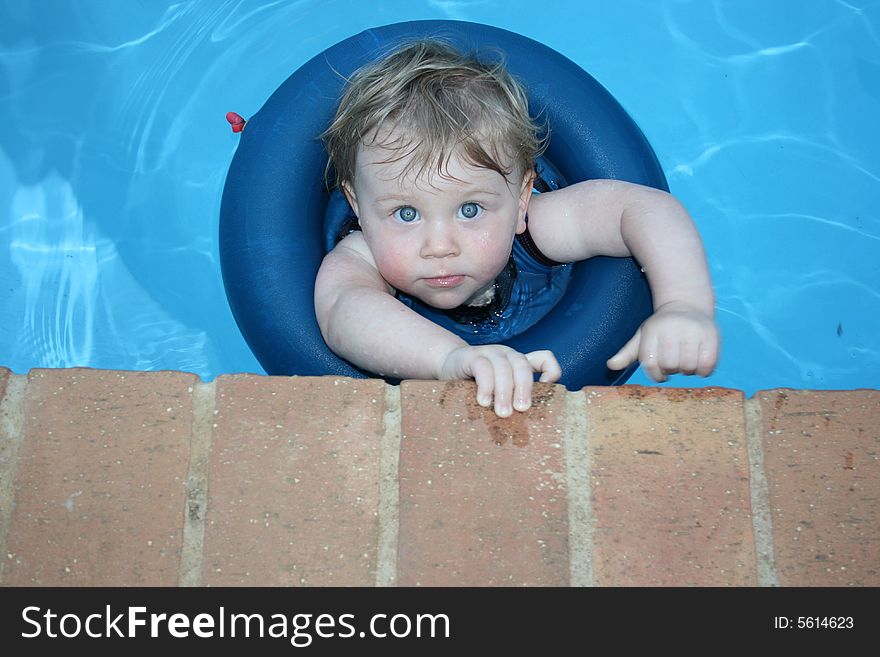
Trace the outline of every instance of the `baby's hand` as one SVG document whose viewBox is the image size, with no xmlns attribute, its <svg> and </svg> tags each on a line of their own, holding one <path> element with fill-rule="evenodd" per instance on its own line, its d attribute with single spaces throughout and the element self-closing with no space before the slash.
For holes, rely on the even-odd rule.
<svg viewBox="0 0 880 657">
<path fill-rule="evenodd" d="M 622 370 L 636 360 L 640 361 L 650 377 L 659 382 L 667 381 L 667 375 L 677 372 L 707 376 L 713 371 L 717 362 L 719 346 L 719 333 L 713 318 L 702 311 L 680 303 L 668 303 L 660 307 L 641 326 L 635 334 L 617 354 L 606 362 L 610 370 Z"/>
<path fill-rule="evenodd" d="M 451 379 L 474 378 L 477 385 L 477 401 L 481 406 L 488 407 L 494 402 L 495 413 L 501 417 L 511 416 L 513 409 L 524 411 L 530 407 L 533 382 L 533 372 L 541 372 L 540 382 L 556 382 L 561 377 L 561 369 L 554 355 L 549 351 L 535 351 L 524 355 L 504 345 L 491 345 L 458 347 L 448 354 L 442 368 L 439 379 Z"/>
</svg>

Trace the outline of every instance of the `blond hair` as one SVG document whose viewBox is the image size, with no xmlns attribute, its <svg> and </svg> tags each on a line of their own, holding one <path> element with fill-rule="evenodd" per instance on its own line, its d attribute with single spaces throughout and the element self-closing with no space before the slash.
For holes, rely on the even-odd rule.
<svg viewBox="0 0 880 657">
<path fill-rule="evenodd" d="M 534 167 L 535 159 L 544 151 L 546 139 L 541 136 L 543 128 L 530 117 L 526 90 L 506 69 L 502 61 L 484 62 L 437 39 L 426 39 L 405 44 L 386 56 L 359 69 L 348 80 L 332 123 L 322 135 L 329 157 L 326 174 L 336 185 L 350 185 L 354 182 L 357 153 L 361 145 L 377 145 L 389 151 L 388 163 L 412 156 L 405 172 L 413 168 L 418 176 L 430 171 L 443 175 L 452 156 L 460 153 L 469 164 L 496 171 L 507 178 L 516 171 L 521 175 Z M 395 140 L 387 140 L 393 128 Z"/>
</svg>

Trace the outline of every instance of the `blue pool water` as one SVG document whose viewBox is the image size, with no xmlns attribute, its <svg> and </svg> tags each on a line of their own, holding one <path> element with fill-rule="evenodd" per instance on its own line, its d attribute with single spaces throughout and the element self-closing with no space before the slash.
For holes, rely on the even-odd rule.
<svg viewBox="0 0 880 657">
<path fill-rule="evenodd" d="M 291 72 L 323 49 L 368 27 L 406 20 L 446 18 L 488 23 L 541 41 L 578 63 L 612 92 L 642 128 L 658 154 L 673 191 L 691 211 L 706 243 L 717 294 L 723 349 L 717 372 L 707 379 L 677 376 L 664 385 L 713 385 L 755 390 L 778 386 L 833 389 L 880 386 L 880 2 L 863 0 L 664 0 L 603 0 L 536 3 L 519 0 L 400 0 L 375 3 L 347 0 L 138 2 L 94 0 L 56 0 L 38 3 L 0 1 L 0 364 L 22 373 L 36 366 L 187 370 L 209 379 L 221 373 L 263 372 L 239 333 L 226 302 L 218 260 L 217 220 L 225 174 L 238 140 L 223 118 L 229 109 L 250 117 Z M 641 371 L 630 382 L 650 383 Z"/>
</svg>

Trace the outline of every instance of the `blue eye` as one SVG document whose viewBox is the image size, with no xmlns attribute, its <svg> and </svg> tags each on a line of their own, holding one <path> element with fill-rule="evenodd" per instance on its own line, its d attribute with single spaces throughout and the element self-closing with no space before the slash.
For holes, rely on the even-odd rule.
<svg viewBox="0 0 880 657">
<path fill-rule="evenodd" d="M 468 202 L 459 207 L 459 212 L 460 216 L 466 219 L 473 219 L 479 216 L 482 211 L 482 207 L 478 203 L 472 202 Z"/>
<path fill-rule="evenodd" d="M 417 210 L 410 206 L 403 206 L 394 211 L 394 215 L 397 219 L 403 222 L 408 223 L 412 222 L 418 219 L 419 215 Z"/>
</svg>

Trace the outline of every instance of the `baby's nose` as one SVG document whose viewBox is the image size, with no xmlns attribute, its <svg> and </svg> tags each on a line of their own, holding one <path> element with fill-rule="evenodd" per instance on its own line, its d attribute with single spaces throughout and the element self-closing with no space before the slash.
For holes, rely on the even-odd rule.
<svg viewBox="0 0 880 657">
<path fill-rule="evenodd" d="M 426 227 L 424 238 L 420 253 L 423 258 L 439 258 L 455 256 L 460 253 L 460 249 L 454 227 L 443 221 L 438 221 Z"/>
</svg>

